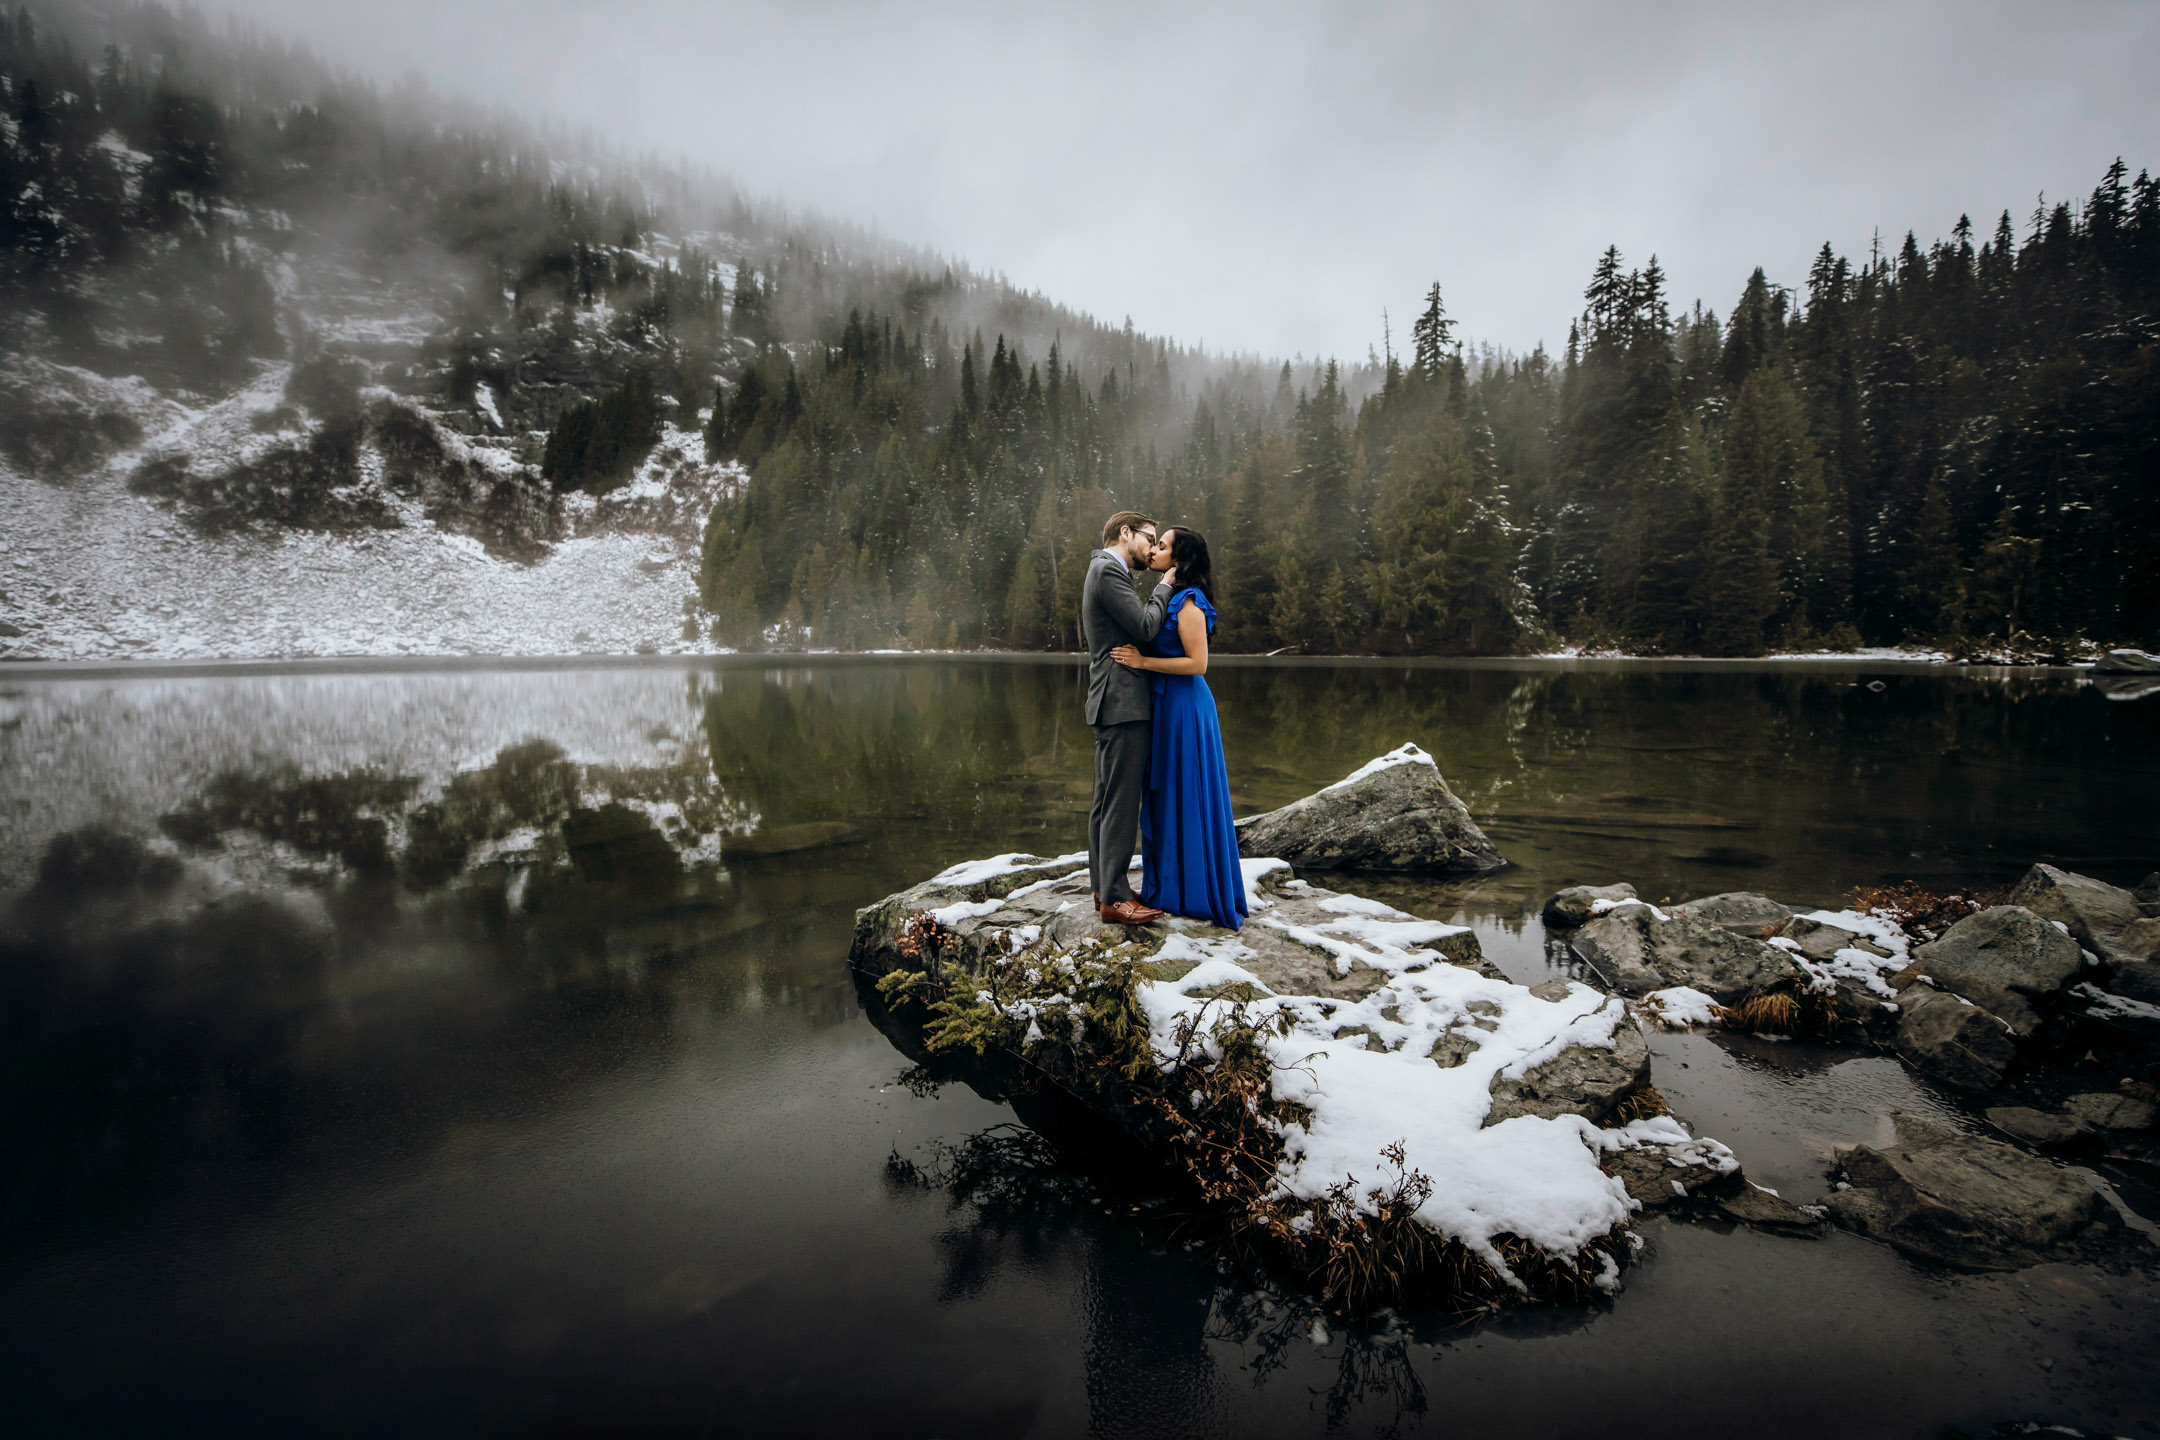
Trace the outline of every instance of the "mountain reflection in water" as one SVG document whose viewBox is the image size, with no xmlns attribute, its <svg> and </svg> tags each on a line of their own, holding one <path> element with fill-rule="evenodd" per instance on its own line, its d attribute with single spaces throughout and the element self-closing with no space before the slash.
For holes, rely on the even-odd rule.
<svg viewBox="0 0 2160 1440">
<path fill-rule="evenodd" d="M 844 963 L 855 909 L 960 858 L 1078 848 L 1092 762 L 1076 666 L 1060 661 L 884 660 L 600 668 L 0 678 L 0 1375 L 39 1429 L 683 1428 L 754 1432 L 1248 1434 L 1472 1425 L 1498 1433 L 1629 1433 L 1650 1415 L 1673 1433 L 1886 1433 L 2040 1417 L 2123 1429 L 2157 1417 L 2151 1277 L 2070 1265 L 1984 1278 L 1934 1275 L 1849 1235 L 1811 1243 L 1663 1222 L 1610 1307 L 1519 1312 L 1464 1332 L 1443 1316 L 1396 1315 L 1348 1328 L 1212 1252 L 1203 1227 L 1147 1175 L 1074 1164 L 964 1085 L 897 1084 L 907 1062 L 863 1018 Z M 1284 804 L 1409 739 L 1427 748 L 1515 866 L 1470 885 L 1375 879 L 1354 888 L 1440 919 L 1464 914 L 1516 979 L 1550 973 L 1536 906 L 1558 884 L 1629 879 L 1650 898 L 1745 888 L 1823 904 L 1882 879 L 2004 879 L 2038 857 L 2121 882 L 2153 869 L 2160 701 L 2115 702 L 2065 672 L 1517 662 L 1481 664 L 1222 664 L 1212 673 L 1240 810 Z M 1966 1113 L 1874 1055 L 1661 1036 L 1660 1086 L 1794 1199 L 1813 1199 L 1827 1143 L 1868 1136 L 1891 1107 Z"/>
</svg>

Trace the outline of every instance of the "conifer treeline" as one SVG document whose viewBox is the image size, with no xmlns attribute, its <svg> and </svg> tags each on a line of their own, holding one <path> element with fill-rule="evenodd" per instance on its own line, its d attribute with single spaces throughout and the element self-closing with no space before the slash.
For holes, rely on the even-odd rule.
<svg viewBox="0 0 2160 1440">
<path fill-rule="evenodd" d="M 1271 405 L 1234 386 L 1196 397 L 1185 423 L 1165 433 L 1162 412 L 1183 398 L 1163 371 L 1075 366 L 1067 357 L 858 309 L 803 345 L 769 345 L 715 404 L 707 446 L 751 464 L 750 485 L 715 511 L 708 529 L 703 593 L 718 635 L 745 644 L 781 637 L 846 648 L 893 644 L 1071 646 L 1079 579 L 1102 516 L 1125 504 L 1204 529 L 1216 547 L 1227 649 L 1391 653 L 1504 653 L 1561 641 L 1724 656 L 1864 643 L 1986 645 L 2160 642 L 2160 582 L 2151 552 L 2160 528 L 2160 185 L 2115 163 L 2084 203 L 2038 209 L 2021 237 L 2006 213 L 1985 238 L 1962 218 L 1947 239 L 1852 263 L 1825 244 L 1798 295 L 1755 271 L 1725 321 L 1700 305 L 1676 314 L 1657 260 L 1632 270 L 1612 248 L 1598 259 L 1563 357 L 1465 357 L 1436 284 L 1426 297 L 1406 363 L 1392 356 L 1355 409 L 1333 362 L 1297 381 L 1284 364 Z"/>
</svg>

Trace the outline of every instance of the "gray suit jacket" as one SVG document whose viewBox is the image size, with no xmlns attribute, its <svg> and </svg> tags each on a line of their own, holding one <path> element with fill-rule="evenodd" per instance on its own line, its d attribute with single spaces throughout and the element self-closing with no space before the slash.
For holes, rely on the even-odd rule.
<svg viewBox="0 0 2160 1440">
<path fill-rule="evenodd" d="M 1111 658 L 1110 651 L 1123 643 L 1144 647 L 1152 643 L 1162 627 L 1169 590 L 1160 582 L 1148 602 L 1139 600 L 1136 577 L 1108 549 L 1099 549 L 1092 555 L 1081 593 L 1080 614 L 1090 659 L 1085 718 L 1090 725 L 1101 726 L 1152 719 L 1152 683 L 1148 673 L 1125 668 Z"/>
</svg>

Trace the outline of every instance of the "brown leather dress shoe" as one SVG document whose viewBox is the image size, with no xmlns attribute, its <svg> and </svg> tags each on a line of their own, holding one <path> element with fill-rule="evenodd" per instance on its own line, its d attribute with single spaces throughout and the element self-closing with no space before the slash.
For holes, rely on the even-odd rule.
<svg viewBox="0 0 2160 1440">
<path fill-rule="evenodd" d="M 1144 905 L 1136 900 L 1128 899 L 1099 907 L 1099 916 L 1103 922 L 1125 925 L 1143 925 L 1162 918 L 1167 912 L 1157 908 Z"/>
</svg>

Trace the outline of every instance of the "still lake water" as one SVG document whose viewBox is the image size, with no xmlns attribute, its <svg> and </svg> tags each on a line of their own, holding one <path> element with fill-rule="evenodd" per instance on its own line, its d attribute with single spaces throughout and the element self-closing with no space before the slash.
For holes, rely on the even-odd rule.
<svg viewBox="0 0 2160 1440">
<path fill-rule="evenodd" d="M 1516 1312 L 1467 1330 L 1415 1313 L 1349 1329 L 1199 1249 L 1148 1180 L 1062 1167 L 999 1106 L 955 1085 L 899 1084 L 907 1063 L 862 1015 L 845 962 L 855 909 L 961 858 L 1080 847 L 1092 743 L 1069 662 L 900 660 L 539 668 L 0 674 L 0 1388 L 11 1433 L 679 1432 L 828 1435 L 1938 1435 L 2037 1419 L 2124 1434 L 2160 1434 L 2160 1296 L 2151 1267 L 2055 1264 L 2003 1276 L 1947 1276 L 1850 1234 L 1803 1240 L 1659 1219 L 1613 1304 Z M 2116 702 L 2074 675 L 1870 664 L 1220 664 L 1212 675 L 1241 811 L 1286 803 L 1409 739 L 1428 747 L 1514 867 L 1476 884 L 1355 883 L 1418 913 L 1466 920 L 1515 979 L 1550 973 L 1536 906 L 1559 884 L 1629 880 L 1651 899 L 1743 888 L 1822 905 L 1882 879 L 2005 880 L 2039 857 L 2123 883 L 2160 865 L 2160 697 Z M 1893 1109 L 1976 1123 L 1970 1107 L 1864 1051 L 1690 1035 L 1655 1038 L 1657 1082 L 1687 1121 L 1733 1146 L 1756 1181 L 1812 1201 L 1833 1143 L 1883 1139 Z M 562 834 L 562 865 L 519 867 L 488 846 L 440 842 L 466 815 L 519 813 L 557 765 L 821 847 L 727 859 L 723 875 L 687 879 L 654 830 Z M 2133 1213 L 2160 1215 L 2150 1175 L 2106 1172 Z"/>
</svg>

